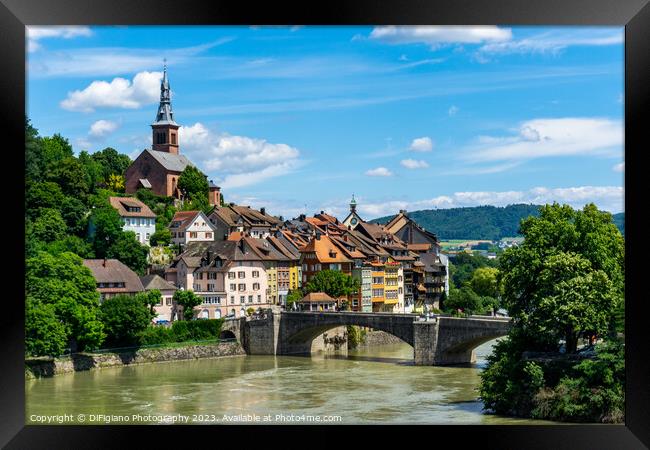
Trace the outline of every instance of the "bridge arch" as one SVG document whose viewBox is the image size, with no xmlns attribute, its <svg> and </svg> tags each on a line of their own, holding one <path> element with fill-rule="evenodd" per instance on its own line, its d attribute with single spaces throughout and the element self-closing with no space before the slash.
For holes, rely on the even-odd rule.
<svg viewBox="0 0 650 450">
<path fill-rule="evenodd" d="M 413 346 L 413 317 L 408 315 L 367 313 L 333 312 L 282 312 L 280 348 L 282 354 L 308 354 L 319 349 L 324 344 L 343 345 L 338 339 L 323 334 L 339 327 L 353 325 L 370 328 L 374 330 L 380 330 L 392 335 Z"/>
<path fill-rule="evenodd" d="M 469 319 L 449 318 L 445 318 L 440 321 L 435 359 L 436 364 L 457 364 L 472 363 L 476 361 L 475 353 L 475 349 L 482 344 L 497 338 L 507 335 L 510 324 L 508 319 L 501 320 L 473 318 Z"/>
</svg>

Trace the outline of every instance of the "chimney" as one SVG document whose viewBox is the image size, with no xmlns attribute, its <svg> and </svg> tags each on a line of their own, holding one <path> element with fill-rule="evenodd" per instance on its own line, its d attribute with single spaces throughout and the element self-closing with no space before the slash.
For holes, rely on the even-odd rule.
<svg viewBox="0 0 650 450">
<path fill-rule="evenodd" d="M 266 212 L 265 207 L 261 207 L 263 208 L 260 208 L 260 212 L 262 215 L 266 215 Z"/>
<path fill-rule="evenodd" d="M 211 259 L 212 254 L 211 250 L 207 250 L 207 265 L 209 266 L 211 262 L 212 258 Z"/>
<path fill-rule="evenodd" d="M 299 216 L 299 220 L 302 222 L 304 222 L 306 218 L 306 215 L 304 214 L 302 214 Z"/>
<path fill-rule="evenodd" d="M 107 261 L 106 257 L 104 257 L 103 262 L 103 267 L 106 267 L 106 263 Z"/>
<path fill-rule="evenodd" d="M 398 211 L 402 214 L 406 214 L 407 211 L 404 209 L 402 209 Z"/>
<path fill-rule="evenodd" d="M 321 215 L 324 214 L 324 211 L 321 210 L 320 213 Z"/>
</svg>

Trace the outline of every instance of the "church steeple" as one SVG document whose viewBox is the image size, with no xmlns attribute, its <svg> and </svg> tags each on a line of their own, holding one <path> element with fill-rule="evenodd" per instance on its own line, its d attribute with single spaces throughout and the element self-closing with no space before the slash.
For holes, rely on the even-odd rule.
<svg viewBox="0 0 650 450">
<path fill-rule="evenodd" d="M 153 143 L 152 150 L 161 151 L 170 153 L 179 154 L 178 133 L 178 124 L 174 121 L 171 103 L 171 92 L 167 72 L 166 60 L 165 62 L 163 76 L 161 83 L 161 88 L 160 101 L 155 121 L 152 125 L 153 139 Z"/>
</svg>

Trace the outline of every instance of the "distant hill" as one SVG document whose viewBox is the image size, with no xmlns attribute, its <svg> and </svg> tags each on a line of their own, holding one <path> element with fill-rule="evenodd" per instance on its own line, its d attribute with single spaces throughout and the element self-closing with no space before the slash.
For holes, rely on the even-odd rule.
<svg viewBox="0 0 650 450">
<path fill-rule="evenodd" d="M 471 239 L 498 240 L 504 237 L 511 237 L 518 236 L 519 223 L 522 218 L 539 215 L 539 205 L 523 204 L 517 204 L 504 207 L 484 206 L 433 210 L 421 210 L 408 213 L 409 217 L 422 227 L 436 234 L 441 240 L 458 239 Z M 624 235 L 624 213 L 620 213 L 613 216 L 614 222 Z M 372 223 L 386 223 L 395 216 L 388 216 L 371 220 Z"/>
</svg>

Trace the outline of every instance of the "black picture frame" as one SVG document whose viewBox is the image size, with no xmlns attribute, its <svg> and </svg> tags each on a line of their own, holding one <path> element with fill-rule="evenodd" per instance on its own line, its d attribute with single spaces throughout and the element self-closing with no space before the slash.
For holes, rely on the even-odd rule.
<svg viewBox="0 0 650 450">
<path fill-rule="evenodd" d="M 368 0 L 277 3 L 265 1 L 255 5 L 242 1 L 98 0 L 0 0 L 0 49 L 2 65 L 0 72 L 0 127 L 3 131 L 1 143 L 5 158 L 4 196 L 6 213 L 23 207 L 24 177 L 18 167 L 23 163 L 25 102 L 25 25 L 81 25 L 212 24 L 255 25 L 259 24 L 340 25 L 436 24 L 441 25 L 625 25 L 625 105 L 626 303 L 626 424 L 622 425 L 501 426 L 424 426 L 403 430 L 382 427 L 354 430 L 339 445 L 350 445 L 349 437 L 367 438 L 391 435 L 398 440 L 431 440 L 430 445 L 442 445 L 443 438 L 451 438 L 453 445 L 506 449 L 511 448 L 629 449 L 650 447 L 650 365 L 644 309 L 647 296 L 640 282 L 642 264 L 633 260 L 640 259 L 644 249 L 641 231 L 642 185 L 643 153 L 648 147 L 643 119 L 650 108 L 650 7 L 647 0 L 540 0 L 535 2 L 519 0 L 409 0 L 391 3 Z M 16 283 L 15 293 L 5 290 L 3 297 L 4 311 L 0 315 L 0 328 L 2 347 L 0 377 L 0 444 L 10 448 L 127 448 L 142 440 L 158 447 L 180 440 L 195 446 L 197 438 L 206 437 L 216 445 L 225 445 L 224 436 L 233 437 L 243 445 L 268 445 L 288 431 L 287 427 L 273 426 L 221 427 L 217 431 L 211 426 L 186 426 L 192 429 L 163 426 L 25 426 L 23 287 L 14 281 L 24 279 L 24 247 L 12 229 L 4 240 L 5 258 L 12 272 L 4 288 Z M 306 429 L 311 440 L 336 444 L 338 432 L 323 426 L 290 426 L 291 430 Z M 267 440 L 252 442 L 249 435 L 254 431 L 263 431 Z"/>
</svg>

